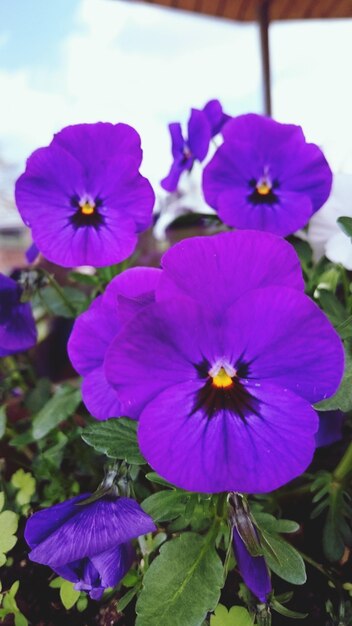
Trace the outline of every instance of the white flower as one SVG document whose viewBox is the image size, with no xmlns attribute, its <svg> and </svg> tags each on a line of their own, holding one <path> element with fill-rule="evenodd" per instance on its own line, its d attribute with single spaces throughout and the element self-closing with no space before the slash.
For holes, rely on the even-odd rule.
<svg viewBox="0 0 352 626">
<path fill-rule="evenodd" d="M 347 270 L 352 270 L 352 243 L 350 238 L 342 232 L 337 222 L 338 218 L 344 216 L 352 217 L 352 174 L 335 174 L 334 179 L 332 192 L 328 200 L 318 212 L 314 214 L 308 225 L 308 229 L 306 233 L 299 233 L 300 236 L 308 241 L 313 250 L 313 257 L 316 262 L 324 255 L 332 262 L 342 264 Z"/>
</svg>

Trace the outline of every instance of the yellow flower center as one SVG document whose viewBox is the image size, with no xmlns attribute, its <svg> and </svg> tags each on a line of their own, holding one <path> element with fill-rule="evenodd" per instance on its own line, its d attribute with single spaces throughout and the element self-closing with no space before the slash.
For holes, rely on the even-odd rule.
<svg viewBox="0 0 352 626">
<path fill-rule="evenodd" d="M 271 186 L 268 182 L 264 181 L 262 181 L 258 183 L 256 187 L 257 191 L 260 195 L 267 195 L 269 194 L 271 190 Z"/>
<path fill-rule="evenodd" d="M 217 373 L 217 374 L 212 377 L 213 378 L 212 382 L 215 387 L 220 388 L 225 388 L 230 387 L 233 383 L 232 377 L 229 376 L 229 375 L 224 368 L 225 367 L 221 367 Z"/>
<path fill-rule="evenodd" d="M 89 216 L 95 213 L 95 204 L 87 201 L 80 205 L 81 209 L 81 213 L 84 215 Z"/>
</svg>

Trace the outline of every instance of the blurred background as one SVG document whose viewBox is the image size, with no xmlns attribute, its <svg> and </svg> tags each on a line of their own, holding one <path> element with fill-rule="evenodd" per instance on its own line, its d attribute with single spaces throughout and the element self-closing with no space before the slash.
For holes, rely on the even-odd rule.
<svg viewBox="0 0 352 626">
<path fill-rule="evenodd" d="M 54 132 L 71 123 L 103 121 L 125 122 L 134 126 L 141 135 L 144 152 L 143 173 L 150 178 L 157 190 L 159 180 L 166 175 L 171 159 L 167 124 L 172 121 L 187 121 L 190 107 L 202 108 L 210 98 L 219 98 L 226 112 L 232 115 L 248 112 L 263 112 L 261 49 L 258 24 L 252 21 L 244 22 L 159 6 L 157 2 L 140 2 L 129 0 L 0 0 L 0 271 L 23 262 L 22 226 L 13 201 L 13 183 L 24 167 L 26 158 L 36 148 L 48 144 Z M 352 56 L 352 19 L 345 17 L 340 19 L 274 20 L 269 27 L 273 117 L 280 121 L 301 124 L 308 139 L 319 144 L 325 152 L 334 172 L 352 173 L 352 90 L 350 68 Z M 327 15 L 340 3 L 345 15 L 352 14 L 351 0 L 316 0 L 310 3 Z M 202 0 L 210 11 L 224 16 L 238 0 Z M 189 0 L 188 5 L 196 10 L 202 7 L 202 1 Z M 181 5 L 178 0 L 161 0 L 160 4 Z M 299 3 L 274 0 L 288 7 Z"/>
</svg>

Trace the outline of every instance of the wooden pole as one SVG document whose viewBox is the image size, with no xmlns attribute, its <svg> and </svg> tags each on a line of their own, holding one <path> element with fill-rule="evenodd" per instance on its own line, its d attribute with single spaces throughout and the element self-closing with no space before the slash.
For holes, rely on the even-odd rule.
<svg viewBox="0 0 352 626">
<path fill-rule="evenodd" d="M 261 58 L 262 62 L 263 95 L 263 100 L 264 114 L 270 117 L 272 113 L 271 98 L 271 86 L 270 63 L 269 34 L 270 12 L 270 0 L 260 0 L 258 6 L 258 17 L 260 32 Z"/>
</svg>

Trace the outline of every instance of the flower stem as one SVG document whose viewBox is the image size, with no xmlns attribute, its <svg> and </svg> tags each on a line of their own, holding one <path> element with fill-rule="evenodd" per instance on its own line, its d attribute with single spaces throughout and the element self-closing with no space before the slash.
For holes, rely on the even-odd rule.
<svg viewBox="0 0 352 626">
<path fill-rule="evenodd" d="M 67 308 L 74 317 L 76 316 L 77 312 L 75 308 L 72 304 L 69 299 L 66 295 L 64 291 L 55 279 L 54 276 L 47 271 L 43 270 L 44 273 L 47 278 L 50 285 L 56 292 L 58 295 L 62 300 Z"/>
<path fill-rule="evenodd" d="M 338 482 L 343 482 L 346 476 L 352 472 L 352 441 L 349 445 L 342 458 L 335 469 L 333 475 L 334 479 Z"/>
</svg>

